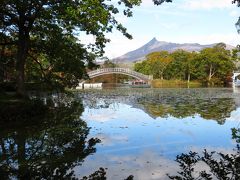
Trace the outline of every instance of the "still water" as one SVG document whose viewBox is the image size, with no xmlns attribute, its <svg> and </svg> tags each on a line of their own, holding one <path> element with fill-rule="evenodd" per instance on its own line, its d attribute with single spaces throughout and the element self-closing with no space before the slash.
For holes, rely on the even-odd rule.
<svg viewBox="0 0 240 180">
<path fill-rule="evenodd" d="M 10 113 L 3 118 L 13 119 L 13 123 L 2 123 L 0 135 L 1 140 L 0 151 L 0 177 L 13 179 L 30 178 L 37 179 L 66 178 L 76 178 L 95 179 L 102 176 L 115 180 L 133 177 L 138 180 L 161 179 L 169 179 L 166 174 L 176 175 L 180 165 L 175 160 L 178 155 L 192 151 L 201 154 L 203 150 L 220 152 L 226 154 L 234 153 L 236 143 L 232 138 L 231 128 L 240 128 L 240 93 L 234 91 L 230 88 L 172 89 L 127 89 L 89 90 L 74 92 L 73 96 L 67 95 L 49 96 L 38 101 L 45 102 L 40 107 L 38 103 L 32 105 L 37 112 L 30 116 L 17 116 Z M 20 126 L 19 121 L 23 122 Z"/>
</svg>

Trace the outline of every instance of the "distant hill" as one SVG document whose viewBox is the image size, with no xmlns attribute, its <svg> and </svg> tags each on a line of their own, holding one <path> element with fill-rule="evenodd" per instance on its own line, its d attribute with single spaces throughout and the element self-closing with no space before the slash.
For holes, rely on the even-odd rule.
<svg viewBox="0 0 240 180">
<path fill-rule="evenodd" d="M 160 51 L 165 50 L 171 52 L 175 51 L 179 49 L 180 49 L 192 52 L 193 51 L 199 51 L 205 48 L 212 47 L 217 44 L 217 43 L 206 45 L 201 45 L 197 43 L 186 43 L 182 44 L 167 42 L 163 41 L 159 41 L 155 38 L 153 38 L 153 39 L 141 47 L 133 51 L 131 51 L 121 56 L 114 59 L 115 62 L 120 63 L 125 63 L 137 61 L 142 60 L 144 59 L 146 55 L 152 52 Z M 228 46 L 227 44 L 227 49 L 232 49 L 236 47 L 229 45 Z"/>
</svg>

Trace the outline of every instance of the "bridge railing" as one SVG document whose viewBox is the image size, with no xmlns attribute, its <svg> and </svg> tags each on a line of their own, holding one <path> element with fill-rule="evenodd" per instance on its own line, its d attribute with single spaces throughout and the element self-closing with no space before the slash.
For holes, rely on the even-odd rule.
<svg viewBox="0 0 240 180">
<path fill-rule="evenodd" d="M 104 69 L 99 69 L 92 71 L 88 72 L 88 74 L 90 77 L 96 75 L 113 72 L 125 73 L 126 74 L 133 75 L 133 76 L 141 78 L 146 80 L 150 80 L 149 76 L 133 71 L 127 68 L 102 68 Z"/>
</svg>

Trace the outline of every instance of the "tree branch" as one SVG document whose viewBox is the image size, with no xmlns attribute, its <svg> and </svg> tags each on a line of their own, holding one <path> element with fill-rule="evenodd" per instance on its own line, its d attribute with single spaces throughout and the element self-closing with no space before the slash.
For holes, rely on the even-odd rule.
<svg viewBox="0 0 240 180">
<path fill-rule="evenodd" d="M 44 69 L 42 65 L 37 59 L 38 58 L 36 58 L 32 55 L 29 53 L 28 53 L 31 58 L 38 64 L 41 70 L 43 77 L 44 78 L 46 79 L 46 76 L 45 71 L 48 69 Z"/>
<path fill-rule="evenodd" d="M 51 66 L 51 65 L 46 68 L 43 67 L 41 63 L 40 61 L 39 63 L 39 60 L 31 54 L 29 53 L 28 52 L 29 56 L 30 57 L 38 64 L 40 68 L 42 73 L 43 73 L 45 80 L 46 78 L 47 80 L 46 75 L 48 72 L 49 74 L 50 72 L 53 68 L 53 66 Z M 47 73 L 46 72 L 44 71 L 47 71 Z"/>
</svg>

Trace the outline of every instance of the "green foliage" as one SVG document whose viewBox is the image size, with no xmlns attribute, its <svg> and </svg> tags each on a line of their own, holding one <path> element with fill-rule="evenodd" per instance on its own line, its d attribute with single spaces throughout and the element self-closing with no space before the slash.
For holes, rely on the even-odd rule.
<svg viewBox="0 0 240 180">
<path fill-rule="evenodd" d="M 187 154 L 182 154 L 177 156 L 176 160 L 179 164 L 181 171 L 178 172 L 178 175 L 173 176 L 169 175 L 167 176 L 171 179 L 178 180 L 186 180 L 184 179 L 191 180 L 189 179 L 196 180 L 205 179 L 209 180 L 213 179 L 228 180 L 232 179 L 233 180 L 238 180 L 240 177 L 240 153 L 239 140 L 239 136 L 235 135 L 240 133 L 240 129 L 233 128 L 232 131 L 232 135 L 233 133 L 232 139 L 237 141 L 236 142 L 238 143 L 236 149 L 234 149 L 234 153 L 230 154 L 228 154 L 212 151 L 214 152 L 209 152 L 206 150 L 203 151 L 203 155 L 201 155 L 195 152 L 191 152 L 191 151 Z M 204 170 L 199 171 L 195 170 L 195 166 L 199 163 L 205 163 L 203 164 L 207 166 L 206 167 L 202 165 L 202 167 L 205 167 Z"/>
<path fill-rule="evenodd" d="M 233 0 L 232 3 L 237 3 L 237 7 L 238 5 L 240 8 L 240 0 Z"/>
<path fill-rule="evenodd" d="M 151 53 L 146 56 L 146 60 L 135 64 L 134 70 L 148 75 L 152 74 L 154 78 L 165 79 L 170 79 L 187 80 L 188 82 L 191 80 L 197 80 L 202 82 L 213 83 L 225 83 L 230 76 L 232 72 L 236 67 L 236 62 L 238 58 L 237 54 L 238 50 L 233 50 L 232 52 L 226 49 L 226 45 L 222 43 L 218 43 L 213 47 L 204 49 L 198 53 L 196 52 L 189 52 L 182 50 L 178 50 L 174 52 L 169 54 L 168 52 L 164 51 Z"/>
<path fill-rule="evenodd" d="M 9 45 L 5 44 L 7 45 L 0 46 L 0 82 L 6 81 L 10 81 L 14 79 L 15 69 L 15 60 L 16 48 L 10 48 Z M 5 41 L 4 38 L 4 36 L 0 34 L 0 43 Z"/>
<path fill-rule="evenodd" d="M 151 53 L 146 56 L 146 60 L 143 61 L 134 65 L 134 69 L 135 71 L 140 72 L 147 75 L 153 75 L 154 78 L 159 78 L 164 79 L 164 75 L 165 71 L 172 60 L 172 59 L 167 51 L 163 51 L 159 52 L 155 52 Z"/>
<path fill-rule="evenodd" d="M 236 25 L 238 33 L 240 33 L 240 16 L 239 18 L 235 25 Z M 239 8 L 240 6 L 240 0 L 232 0 L 233 5 L 235 2 Z M 239 45 L 238 44 L 238 46 L 239 46 Z"/>
<path fill-rule="evenodd" d="M 212 48 L 207 48 L 201 51 L 200 58 L 201 63 L 204 65 L 206 74 L 208 75 L 207 79 L 210 83 L 213 77 L 217 77 L 219 79 L 223 81 L 226 77 L 228 75 L 233 71 L 234 67 L 233 59 L 231 57 L 231 53 L 230 51 L 225 49 L 226 47 L 226 45 L 222 43 L 216 45 Z"/>
<path fill-rule="evenodd" d="M 140 5 L 141 0 L 119 0 L 116 6 L 114 1 L 104 0 L 99 1 L 93 0 L 86 0 L 80 1 L 71 0 L 67 1 L 53 0 L 49 0 L 29 1 L 25 0 L 21 1 L 17 0 L 2 0 L 0 3 L 0 43 L 2 55 L 6 57 L 6 46 L 15 56 L 13 68 L 16 65 L 15 79 L 17 83 L 17 91 L 19 95 L 24 95 L 24 79 L 36 81 L 39 77 L 40 81 L 44 81 L 71 87 L 77 84 L 78 80 L 86 76 L 86 66 L 92 66 L 94 57 L 103 55 L 105 44 L 111 40 L 106 38 L 106 33 L 110 33 L 115 28 L 130 40 L 132 37 L 124 26 L 115 19 L 115 15 L 121 13 L 117 6 L 121 6 L 122 14 L 128 17 L 132 16 L 131 8 Z M 75 37 L 83 35 L 82 33 L 95 36 L 95 42 L 87 47 L 82 44 Z M 154 0 L 155 4 L 159 5 L 164 2 L 172 2 L 169 0 Z M 4 77 L 3 71 L 1 77 Z M 13 70 L 9 71 L 13 74 Z"/>
<path fill-rule="evenodd" d="M 102 66 L 104 68 L 113 68 L 117 67 L 117 65 L 111 61 L 110 60 L 106 60 L 106 62 L 105 60 Z"/>
<path fill-rule="evenodd" d="M 151 67 L 150 69 L 152 74 L 154 78 L 158 78 L 163 79 L 163 76 L 165 71 L 167 67 L 170 63 L 172 60 L 172 59 L 167 51 L 162 51 L 160 52 L 155 52 L 151 53 L 146 56 L 146 60 L 147 60 Z"/>
<path fill-rule="evenodd" d="M 190 53 L 186 51 L 182 50 L 178 50 L 174 52 L 171 55 L 174 60 L 173 61 L 170 65 L 168 73 L 169 73 L 171 78 L 174 79 L 181 79 L 185 80 L 186 79 L 185 77 L 186 65 L 187 63 L 190 59 Z"/>
<path fill-rule="evenodd" d="M 235 139 L 237 143 L 240 143 L 240 128 L 236 129 L 238 128 L 232 128 L 232 135 L 233 139 Z"/>
<path fill-rule="evenodd" d="M 134 64 L 134 70 L 138 72 L 140 72 L 144 74 L 149 75 L 151 74 L 151 66 L 149 62 L 147 61 L 142 61 L 142 62 Z"/>
<path fill-rule="evenodd" d="M 95 145 L 101 141 L 96 138 L 89 138 L 88 136 L 90 128 L 87 125 L 87 123 L 79 118 L 84 109 L 80 101 L 74 101 L 73 97 L 61 94 L 59 97 L 53 96 L 41 98 L 46 98 L 45 104 L 42 100 L 34 99 L 27 101 L 9 101 L 6 103 L 1 102 L 0 126 L 1 130 L 0 135 L 1 142 L 0 149 L 0 179 L 76 179 L 73 169 L 76 166 L 80 166 L 87 156 L 96 152 Z"/>
<path fill-rule="evenodd" d="M 77 39 L 71 36 L 62 36 L 57 39 L 52 38 L 49 42 L 42 41 L 36 44 L 39 45 L 31 47 L 31 54 L 29 54 L 29 58 L 27 59 L 26 74 L 27 81 L 31 81 L 36 82 L 40 81 L 45 82 L 54 86 L 59 85 L 63 87 L 71 87 L 76 85 L 81 78 L 87 77 L 86 72 L 86 66 L 92 69 L 93 65 L 93 60 L 95 59 L 95 55 L 88 52 L 86 50 L 82 45 L 76 43 Z M 62 52 L 58 53 L 60 48 Z M 51 51 L 47 50 L 51 48 Z"/>
<path fill-rule="evenodd" d="M 100 169 L 96 171 L 92 174 L 87 177 L 85 176 L 81 179 L 84 180 L 106 180 L 107 179 L 106 174 L 106 170 L 105 169 L 101 167 L 102 168 L 98 168 Z"/>
<path fill-rule="evenodd" d="M 160 95 L 149 100 L 147 96 L 141 99 L 139 99 L 140 104 L 144 105 L 143 106 L 152 117 L 160 117 L 164 118 L 170 116 L 168 115 L 178 118 L 184 118 L 192 116 L 195 114 L 197 114 L 203 118 L 209 120 L 213 120 L 217 121 L 218 124 L 224 124 L 227 117 L 230 117 L 231 112 L 236 108 L 233 100 L 229 98 L 214 98 L 200 99 L 187 96 L 188 97 L 181 97 L 181 95 L 169 96 Z"/>
</svg>

